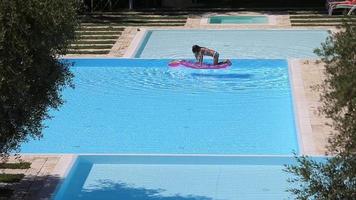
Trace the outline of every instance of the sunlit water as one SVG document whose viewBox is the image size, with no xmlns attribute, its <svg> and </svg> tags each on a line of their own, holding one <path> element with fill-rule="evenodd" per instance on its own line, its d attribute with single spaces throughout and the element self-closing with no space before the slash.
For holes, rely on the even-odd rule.
<svg viewBox="0 0 356 200">
<path fill-rule="evenodd" d="M 214 49 L 219 52 L 221 58 L 242 58 L 265 59 L 308 58 L 317 58 L 313 52 L 315 48 L 320 48 L 322 42 L 324 42 L 328 34 L 326 30 L 157 30 L 153 31 L 149 31 L 146 37 L 136 55 L 136 57 L 143 58 L 194 58 L 191 49 L 192 45 L 196 44 Z"/>
<path fill-rule="evenodd" d="M 72 68 L 74 75 L 75 89 L 67 89 L 63 91 L 63 96 L 66 102 L 58 111 L 50 111 L 54 118 L 45 122 L 48 127 L 44 131 L 44 137 L 39 141 L 32 141 L 23 145 L 22 152 L 41 153 L 177 153 L 216 154 L 291 154 L 292 150 L 298 151 L 297 139 L 294 122 L 294 118 L 288 74 L 287 62 L 283 60 L 233 60 L 233 66 L 225 70 L 196 70 L 184 68 L 171 68 L 167 66 L 168 60 L 76 60 L 76 66 Z"/>
<path fill-rule="evenodd" d="M 290 194 L 286 190 L 293 186 L 287 182 L 287 178 L 292 178 L 291 174 L 283 173 L 284 164 L 290 164 L 294 163 L 293 158 L 273 157 L 266 158 L 260 157 L 192 157 L 176 156 L 156 157 L 144 156 L 134 157 L 126 156 L 122 157 L 118 156 L 80 156 L 77 163 L 57 194 L 55 200 L 94 200 L 99 199 L 112 200 L 116 199 L 133 200 L 234 200 L 257 199 L 263 200 L 292 199 Z"/>
<path fill-rule="evenodd" d="M 213 16 L 209 18 L 209 23 L 212 24 L 264 24 L 268 23 L 268 17 L 266 16 Z"/>
</svg>

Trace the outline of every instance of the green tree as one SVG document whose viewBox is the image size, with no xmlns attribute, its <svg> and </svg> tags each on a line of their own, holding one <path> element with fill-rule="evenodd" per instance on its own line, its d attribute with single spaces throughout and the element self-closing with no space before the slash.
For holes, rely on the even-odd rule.
<svg viewBox="0 0 356 200">
<path fill-rule="evenodd" d="M 297 157 L 297 166 L 287 166 L 286 170 L 295 176 L 289 181 L 298 185 L 298 186 L 289 190 L 299 199 L 333 199 L 347 200 L 356 199 L 356 150 L 355 146 L 356 140 L 356 26 L 344 21 L 343 25 L 339 31 L 329 36 L 320 49 L 315 50 L 315 52 L 325 64 L 325 72 L 326 78 L 320 86 L 322 105 L 320 109 L 323 114 L 333 122 L 329 125 L 334 129 L 333 134 L 329 141 L 328 150 L 333 156 L 322 162 L 314 160 L 308 157 Z"/>
<path fill-rule="evenodd" d="M 18 150 L 21 143 L 26 141 L 30 138 L 39 138 L 42 136 L 43 120 L 50 118 L 48 114 L 48 109 L 58 109 L 63 102 L 60 92 L 63 88 L 73 85 L 71 81 L 73 76 L 69 69 L 70 65 L 69 63 L 60 62 L 59 55 L 65 54 L 68 46 L 75 36 L 75 29 L 77 25 L 76 6 L 76 0 L 0 0 L 0 155 L 5 155 L 10 152 Z"/>
</svg>

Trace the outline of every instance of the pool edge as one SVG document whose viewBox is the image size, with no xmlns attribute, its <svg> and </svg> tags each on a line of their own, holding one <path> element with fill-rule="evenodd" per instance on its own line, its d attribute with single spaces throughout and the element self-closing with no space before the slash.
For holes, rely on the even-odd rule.
<svg viewBox="0 0 356 200">
<path fill-rule="evenodd" d="M 312 136 L 312 130 L 309 113 L 308 104 L 306 97 L 304 88 L 304 84 L 299 63 L 302 59 L 288 59 L 288 71 L 290 79 L 291 91 L 292 96 L 296 127 L 298 144 L 300 149 L 299 154 L 300 155 L 320 156 L 321 154 L 317 152 Z"/>
<path fill-rule="evenodd" d="M 39 193 L 35 195 L 32 199 L 48 199 L 52 200 L 55 196 L 61 187 L 64 181 L 68 176 L 69 173 L 74 169 L 73 167 L 76 162 L 79 155 L 75 154 L 59 154 L 60 158 L 53 171 L 52 171 L 47 175 L 45 176 L 48 176 L 45 181 Z M 41 154 L 42 156 L 46 156 L 48 154 Z M 29 154 L 32 155 L 37 155 L 35 154 Z"/>
</svg>

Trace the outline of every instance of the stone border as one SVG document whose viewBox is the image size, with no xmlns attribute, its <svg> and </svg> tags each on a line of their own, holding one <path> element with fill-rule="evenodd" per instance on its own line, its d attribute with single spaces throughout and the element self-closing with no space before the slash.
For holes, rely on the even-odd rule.
<svg viewBox="0 0 356 200">
<path fill-rule="evenodd" d="M 137 52 L 141 46 L 148 32 L 146 28 L 141 28 L 140 30 L 135 36 L 132 40 L 124 55 L 121 57 L 126 58 L 134 58 Z"/>
<path fill-rule="evenodd" d="M 126 27 L 120 36 L 116 41 L 116 42 L 112 47 L 108 55 L 111 56 L 117 57 L 121 57 L 125 54 L 126 50 L 132 41 L 136 34 L 140 29 L 135 27 Z"/>
<path fill-rule="evenodd" d="M 299 145 L 301 149 L 300 153 L 303 155 L 311 155 L 309 156 L 318 155 L 322 155 L 316 151 L 315 144 L 312 137 L 312 130 L 309 112 L 308 102 L 306 98 L 304 85 L 301 70 L 298 59 L 289 59 L 288 62 L 291 87 L 293 98 L 294 111 L 295 113 L 296 127 L 298 134 Z"/>
<path fill-rule="evenodd" d="M 66 177 L 71 170 L 77 158 L 77 155 L 71 154 L 62 154 L 60 158 L 53 171 L 50 172 L 49 176 L 57 178 L 55 179 L 47 179 L 45 182 L 43 187 L 40 192 L 34 197 L 30 199 L 34 199 L 32 200 L 40 199 L 48 199 L 50 200 L 54 198 L 56 194 L 63 182 Z M 32 155 L 36 156 L 38 155 L 34 154 Z"/>
</svg>

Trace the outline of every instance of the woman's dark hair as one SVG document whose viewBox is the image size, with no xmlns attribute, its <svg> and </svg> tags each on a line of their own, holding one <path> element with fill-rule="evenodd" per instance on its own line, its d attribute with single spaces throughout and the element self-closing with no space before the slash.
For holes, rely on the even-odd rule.
<svg viewBox="0 0 356 200">
<path fill-rule="evenodd" d="M 193 45 L 192 48 L 192 52 L 195 53 L 199 52 L 201 48 L 201 47 L 197 45 Z"/>
</svg>

